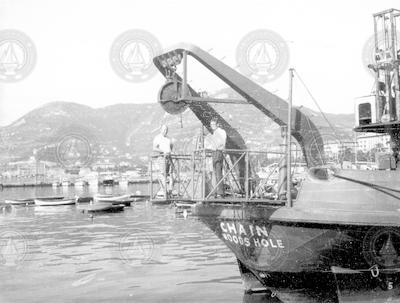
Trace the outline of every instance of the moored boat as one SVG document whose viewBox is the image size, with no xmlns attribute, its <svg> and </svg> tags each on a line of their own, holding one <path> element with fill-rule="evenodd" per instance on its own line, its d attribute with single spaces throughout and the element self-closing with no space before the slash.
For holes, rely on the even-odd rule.
<svg viewBox="0 0 400 303">
<path fill-rule="evenodd" d="M 115 205 L 111 203 L 106 203 L 102 202 L 100 203 L 96 203 L 84 206 L 80 206 L 77 208 L 83 212 L 93 213 L 94 212 L 116 212 L 123 211 L 125 206 L 122 204 Z"/>
<path fill-rule="evenodd" d="M 62 197 L 50 197 L 48 198 L 38 198 L 34 199 L 34 201 L 35 205 L 42 206 L 53 206 L 68 205 L 72 205 L 76 203 L 75 199 L 66 198 Z"/>
<path fill-rule="evenodd" d="M 130 195 L 130 198 L 133 199 L 133 202 L 141 202 L 148 201 L 150 199 L 150 195 L 145 195 L 133 194 L 135 195 Z"/>
<path fill-rule="evenodd" d="M 34 199 L 32 198 L 28 198 L 26 199 L 5 199 L 5 203 L 7 204 L 16 205 L 25 205 L 34 204 Z"/>
<path fill-rule="evenodd" d="M 115 196 L 116 195 L 102 194 L 98 194 L 94 196 L 94 200 L 96 203 L 98 202 L 116 204 L 123 204 L 126 206 L 130 206 L 132 202 L 135 202 L 135 199 L 130 197 L 132 196 L 128 194 Z"/>
<path fill-rule="evenodd" d="M 89 203 L 94 201 L 94 198 L 91 196 L 77 196 L 75 197 L 76 203 Z"/>
<path fill-rule="evenodd" d="M 234 164 L 219 182 L 229 182 L 229 172 L 233 172 L 239 194 L 223 195 L 214 199 L 211 195 L 217 188 L 206 189 L 207 171 L 195 162 L 196 157 L 206 162 L 206 151 L 201 151 L 205 157 L 192 155 L 192 183 L 196 178 L 197 171 L 202 184 L 202 191 L 194 212 L 226 245 L 236 256 L 243 281 L 247 290 L 279 283 L 284 287 L 297 280 L 302 287 L 321 276 L 338 277 L 364 277 L 372 284 L 379 284 L 389 290 L 400 285 L 400 158 L 400 74 L 399 70 L 400 42 L 396 37 L 396 26 L 400 21 L 400 10 L 391 9 L 374 14 L 375 42 L 375 62 L 367 67 L 375 73 L 376 86 L 373 100 L 359 102 L 356 107 L 356 132 L 370 132 L 390 135 L 390 150 L 378 165 L 379 170 L 349 170 L 330 166 L 324 151 L 324 136 L 311 118 L 299 108 L 292 107 L 292 82 L 295 75 L 294 69 L 289 69 L 290 87 L 288 102 L 273 94 L 196 46 L 184 43 L 157 56 L 153 60 L 156 66 L 167 79 L 159 94 L 159 102 L 169 114 L 180 114 L 188 106 L 206 128 L 210 129 L 211 117 L 217 117 L 227 136 L 225 148 L 220 152 Z M 260 183 L 252 176 L 251 155 L 242 136 L 209 104 L 218 103 L 251 104 L 282 127 L 286 147 L 279 165 L 277 190 L 272 196 L 257 195 L 267 183 Z M 226 83 L 243 99 L 234 100 L 203 97 L 188 84 L 187 73 L 187 59 L 189 55 Z M 303 153 L 303 157 L 307 165 L 307 172 L 299 176 L 300 185 L 295 185 L 292 176 L 292 137 L 297 141 Z M 183 76 L 177 73 L 177 65 L 182 63 Z M 190 195 L 195 196 L 194 190 Z"/>
</svg>

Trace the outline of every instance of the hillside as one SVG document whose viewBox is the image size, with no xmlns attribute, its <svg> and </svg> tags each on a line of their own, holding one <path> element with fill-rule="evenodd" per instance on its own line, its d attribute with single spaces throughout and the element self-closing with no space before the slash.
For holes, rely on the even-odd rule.
<svg viewBox="0 0 400 303">
<path fill-rule="evenodd" d="M 38 157 L 43 160 L 56 161 L 56 149 L 60 142 L 70 135 L 77 135 L 90 143 L 92 153 L 98 157 L 107 156 L 122 156 L 127 154 L 139 156 L 146 155 L 151 151 L 152 140 L 158 131 L 159 126 L 164 123 L 170 127 L 170 136 L 176 139 L 176 149 L 186 149 L 192 146 L 201 128 L 201 124 L 189 110 L 178 116 L 172 116 L 164 112 L 159 104 L 118 104 L 97 109 L 75 103 L 63 102 L 52 102 L 30 112 L 11 124 L 0 129 L 1 138 L 0 159 L 4 162 L 28 159 L 36 149 Z M 242 134 L 250 148 L 258 150 L 281 144 L 281 140 L 279 127 L 268 118 L 252 107 L 245 105 L 235 105 L 219 104 L 214 106 L 221 114 L 228 121 Z M 351 137 L 351 130 L 353 126 L 353 114 L 325 114 L 335 127 L 341 138 Z M 300 109 L 307 113 L 319 128 L 321 133 L 333 133 L 321 114 L 306 108 Z"/>
</svg>

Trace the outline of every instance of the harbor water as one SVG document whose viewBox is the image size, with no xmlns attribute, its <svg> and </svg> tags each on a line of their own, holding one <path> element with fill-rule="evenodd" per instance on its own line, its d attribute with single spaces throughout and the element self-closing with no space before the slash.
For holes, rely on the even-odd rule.
<svg viewBox="0 0 400 303">
<path fill-rule="evenodd" d="M 333 288 L 329 291 L 316 285 L 314 289 L 278 289 L 262 294 L 245 294 L 235 256 L 213 232 L 194 216 L 178 214 L 171 205 L 153 205 L 149 202 L 136 202 L 122 212 L 89 215 L 80 211 L 76 206 L 4 206 L 4 199 L 49 196 L 61 196 L 72 197 L 76 195 L 87 196 L 97 193 L 147 193 L 147 185 L 131 185 L 127 188 L 115 187 L 76 188 L 72 187 L 58 188 L 7 188 L 0 192 L 2 211 L 0 215 L 0 303 L 25 302 L 299 302 L 399 302 L 399 289 L 384 291 L 343 291 Z"/>
<path fill-rule="evenodd" d="M 189 302 L 242 302 L 243 291 L 236 261 L 233 255 L 216 236 L 195 218 L 176 215 L 174 209 L 168 205 L 156 206 L 148 202 L 139 202 L 125 208 L 125 212 L 89 215 L 81 212 L 74 206 L 41 207 L 35 206 L 6 208 L 0 216 L 1 259 L 0 284 L 0 302 Z M 7 198 L 18 198 L 61 195 L 68 196 L 92 194 L 96 192 L 135 193 L 138 189 L 145 195 L 147 185 L 138 185 L 123 189 L 119 187 L 105 188 L 87 188 L 76 191 L 73 187 L 65 188 L 28 188 L 6 189 L 0 193 L 2 202 Z"/>
</svg>

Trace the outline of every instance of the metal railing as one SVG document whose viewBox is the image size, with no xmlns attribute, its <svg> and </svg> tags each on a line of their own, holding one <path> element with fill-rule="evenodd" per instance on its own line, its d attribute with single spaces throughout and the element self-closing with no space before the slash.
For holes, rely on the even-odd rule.
<svg viewBox="0 0 400 303">
<path fill-rule="evenodd" d="M 230 200 L 245 201 L 277 200 L 279 188 L 279 169 L 285 158 L 285 154 L 281 152 L 263 152 L 259 151 L 226 149 L 221 151 L 223 156 L 223 172 L 220 179 L 216 180 L 213 165 L 213 151 L 201 149 L 188 154 L 153 155 L 149 164 L 150 182 L 150 192 L 151 200 L 163 200 L 167 201 L 182 200 L 198 201 L 215 200 L 218 187 L 222 185 L 224 190 L 224 196 Z M 262 165 L 259 163 L 274 163 L 261 172 Z M 292 177 L 294 172 L 293 168 Z"/>
</svg>

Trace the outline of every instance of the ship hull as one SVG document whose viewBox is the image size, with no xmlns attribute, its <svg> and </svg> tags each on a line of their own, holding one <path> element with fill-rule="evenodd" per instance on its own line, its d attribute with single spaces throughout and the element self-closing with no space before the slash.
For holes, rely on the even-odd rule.
<svg viewBox="0 0 400 303">
<path fill-rule="evenodd" d="M 203 205 L 196 205 L 194 212 L 226 245 L 235 255 L 238 260 L 240 269 L 265 286 L 269 286 L 273 283 L 278 282 L 286 284 L 296 281 L 310 281 L 322 275 L 332 280 L 332 275 L 338 276 L 351 275 L 371 277 L 379 277 L 397 276 L 400 265 L 400 228 L 395 226 L 350 225 L 332 224 L 322 224 L 303 222 L 278 221 L 271 219 L 278 208 L 265 206 L 241 206 Z"/>
</svg>

